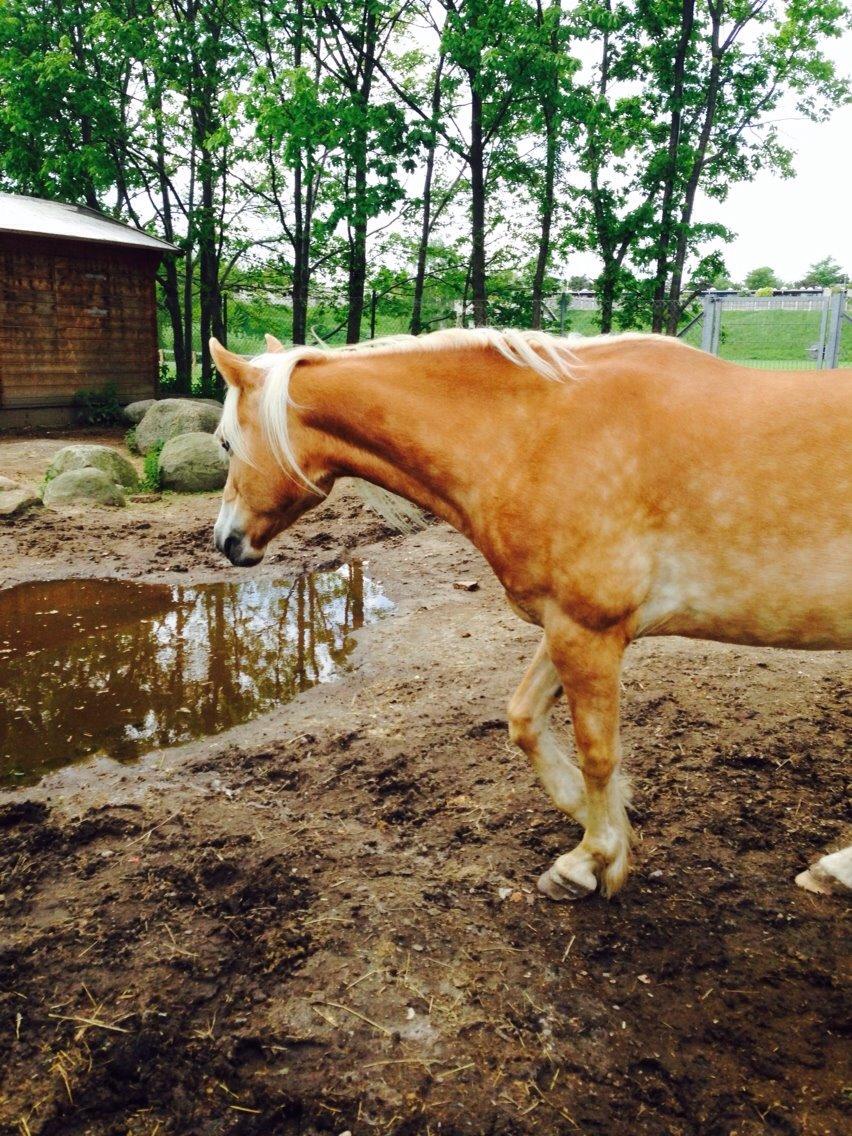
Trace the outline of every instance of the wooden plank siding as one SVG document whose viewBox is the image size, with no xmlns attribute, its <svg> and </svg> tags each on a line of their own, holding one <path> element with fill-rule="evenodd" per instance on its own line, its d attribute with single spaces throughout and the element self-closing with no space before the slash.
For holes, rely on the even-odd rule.
<svg viewBox="0 0 852 1136">
<path fill-rule="evenodd" d="M 4 409 L 70 406 L 77 390 L 101 389 L 108 383 L 115 382 L 122 403 L 156 395 L 158 371 L 155 275 L 160 256 L 157 251 L 0 232 L 0 420 Z"/>
</svg>

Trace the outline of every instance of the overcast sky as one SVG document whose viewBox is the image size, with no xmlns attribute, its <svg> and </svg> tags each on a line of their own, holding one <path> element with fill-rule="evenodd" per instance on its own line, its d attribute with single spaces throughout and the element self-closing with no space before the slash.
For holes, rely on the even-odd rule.
<svg viewBox="0 0 852 1136">
<path fill-rule="evenodd" d="M 827 123 L 817 124 L 796 119 L 779 124 L 783 139 L 796 153 L 796 177 L 788 181 L 764 172 L 751 183 L 734 186 L 726 203 L 705 202 L 700 207 L 702 215 L 720 219 L 737 233 L 737 238 L 726 251 L 726 262 L 733 277 L 739 281 L 753 267 L 769 264 L 785 281 L 799 279 L 811 263 L 830 254 L 852 274 L 852 105 L 837 110 Z"/>
<path fill-rule="evenodd" d="M 830 254 L 852 275 L 852 105 L 837 109 L 827 122 L 817 124 L 796 116 L 795 110 L 773 112 L 782 139 L 795 153 L 795 178 L 786 180 L 765 172 L 752 182 L 733 186 L 724 204 L 699 198 L 695 216 L 702 221 L 720 220 L 737 234 L 734 242 L 724 250 L 729 272 L 739 282 L 750 269 L 767 264 L 786 282 L 801 278 L 811 264 Z M 827 44 L 826 50 L 844 74 L 852 74 L 852 31 L 841 40 Z M 596 272 L 595 259 L 588 257 L 571 257 L 568 272 Z"/>
</svg>

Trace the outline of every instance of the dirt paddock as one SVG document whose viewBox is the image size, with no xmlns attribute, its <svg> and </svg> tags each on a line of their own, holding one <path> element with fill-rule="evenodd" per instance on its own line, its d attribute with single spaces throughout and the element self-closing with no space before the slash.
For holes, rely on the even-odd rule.
<svg viewBox="0 0 852 1136">
<path fill-rule="evenodd" d="M 444 525 L 407 538 L 396 536 L 342 492 L 278 542 L 257 574 L 282 578 L 358 555 L 396 604 L 395 614 L 361 633 L 349 673 L 244 726 L 125 766 L 97 759 L 0 798 L 0 1130 L 28 1136 L 284 1136 L 295 1134 L 690 1136 L 751 1136 L 768 1133 L 838 1136 L 852 1126 L 852 1070 L 849 1057 L 848 906 L 795 888 L 793 876 L 840 837 L 849 821 L 847 657 L 837 653 L 768 652 L 677 640 L 649 640 L 632 647 L 624 675 L 624 739 L 641 837 L 631 881 L 615 900 L 558 906 L 535 893 L 537 875 L 580 836 L 550 805 L 505 734 L 505 704 L 533 651 L 538 634 L 512 617 L 479 555 Z M 209 546 L 217 497 L 200 495 L 97 511 L 35 512 L 0 528 L 0 584 L 78 576 L 181 582 L 223 579 L 236 573 Z M 0 440 L 0 473 L 37 481 L 62 438 Z M 481 581 L 475 593 L 453 589 L 460 577 Z"/>
</svg>

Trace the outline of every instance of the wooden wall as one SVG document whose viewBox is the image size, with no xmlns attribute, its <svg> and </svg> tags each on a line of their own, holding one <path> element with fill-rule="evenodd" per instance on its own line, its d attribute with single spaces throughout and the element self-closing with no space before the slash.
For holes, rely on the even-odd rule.
<svg viewBox="0 0 852 1136">
<path fill-rule="evenodd" d="M 160 254 L 154 251 L 0 233 L 0 422 L 4 409 L 70 406 L 76 391 L 102 388 L 108 381 L 116 384 L 121 402 L 155 396 L 158 370 L 158 352 L 154 277 Z"/>
</svg>

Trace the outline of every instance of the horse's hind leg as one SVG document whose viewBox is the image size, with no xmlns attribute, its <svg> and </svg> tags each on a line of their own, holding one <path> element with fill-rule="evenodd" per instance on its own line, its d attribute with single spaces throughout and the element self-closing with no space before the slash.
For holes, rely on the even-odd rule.
<svg viewBox="0 0 852 1136">
<path fill-rule="evenodd" d="M 557 808 L 580 823 L 585 824 L 585 791 L 581 771 L 568 760 L 553 736 L 549 724 L 550 714 L 562 691 L 562 681 L 547 652 L 546 644 L 543 639 L 532 662 L 509 703 L 508 713 L 510 737 L 526 754 L 545 789 Z"/>
<path fill-rule="evenodd" d="M 632 831 L 627 817 L 625 793 L 618 771 L 620 759 L 619 720 L 620 670 L 626 639 L 618 628 L 603 632 L 591 632 L 566 619 L 560 619 L 558 626 L 547 629 L 549 651 L 564 686 L 569 702 L 586 795 L 585 808 L 585 832 L 581 843 L 572 851 L 560 857 L 538 882 L 540 890 L 554 899 L 581 898 L 599 888 L 606 897 L 614 894 L 622 885 L 628 874 Z"/>
</svg>

